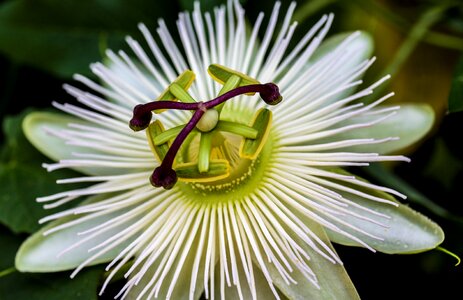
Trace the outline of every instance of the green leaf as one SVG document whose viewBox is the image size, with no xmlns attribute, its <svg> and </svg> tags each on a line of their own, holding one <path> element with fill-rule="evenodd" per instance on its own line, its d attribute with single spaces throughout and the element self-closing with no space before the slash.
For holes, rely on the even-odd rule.
<svg viewBox="0 0 463 300">
<path fill-rule="evenodd" d="M 83 232 L 114 218 L 126 212 L 126 210 L 120 210 L 109 214 L 100 216 L 61 230 L 45 235 L 44 232 L 63 223 L 71 222 L 82 216 L 69 216 L 61 218 L 48 224 L 28 238 L 21 246 L 17 253 L 15 264 L 17 269 L 23 272 L 53 272 L 74 269 L 87 259 L 94 255 L 97 252 L 88 252 L 89 249 L 101 243 L 131 224 L 125 224 L 109 230 L 65 253 L 58 257 L 61 252 L 74 244 L 87 237 L 87 235 L 79 235 L 78 232 Z M 93 265 L 110 261 L 134 239 L 132 238 L 92 261 L 89 265 Z M 86 204 L 99 201 L 106 195 L 89 197 L 81 204 Z"/>
<path fill-rule="evenodd" d="M 20 0 L 18 1 L 7 1 L 0 6 L 0 51 L 16 61 L 38 67 L 64 77 L 69 77 L 76 72 L 85 74 L 89 73 L 88 66 L 91 62 L 101 59 L 100 48 L 120 48 L 123 44 L 124 37 L 129 34 L 138 34 L 136 26 L 138 22 L 145 22 L 148 27 L 154 28 L 156 20 L 161 17 L 172 20 L 177 8 L 165 2 L 142 0 L 128 1 L 118 0 L 85 1 L 59 0 Z"/>
<path fill-rule="evenodd" d="M 373 152 L 381 154 L 386 154 L 396 152 L 405 148 L 415 143 L 425 136 L 431 129 L 435 118 L 433 109 L 428 104 L 403 104 L 400 109 L 396 114 L 372 126 L 360 128 L 342 133 L 336 136 L 336 140 L 345 139 L 351 139 L 372 138 L 379 139 L 391 137 L 398 137 L 398 140 L 390 141 L 384 143 L 365 145 L 352 146 L 347 148 L 342 148 L 346 151 L 359 152 Z M 351 118 L 339 126 L 361 123 L 367 123 L 378 119 L 378 115 L 364 115 L 357 117 Z M 380 109 L 386 108 L 384 105 Z"/>
<path fill-rule="evenodd" d="M 2 183 L 0 187 L 0 222 L 9 227 L 13 232 L 17 233 L 24 232 L 31 233 L 35 231 L 39 228 L 38 220 L 43 217 L 55 211 L 45 211 L 40 204 L 36 203 L 35 198 L 64 190 L 64 188 L 57 185 L 55 181 L 61 177 L 58 173 L 49 174 L 38 165 L 15 164 L 11 163 L 6 165 L 1 165 L 0 176 L 0 180 Z"/>
<path fill-rule="evenodd" d="M 459 112 L 463 111 L 463 54 L 459 60 L 458 64 L 457 64 L 453 78 L 450 92 L 448 101 L 449 111 L 450 113 Z"/>
<path fill-rule="evenodd" d="M 56 210 L 46 211 L 40 205 L 35 202 L 36 197 L 42 196 L 62 191 L 68 187 L 60 186 L 56 184 L 56 180 L 65 177 L 77 176 L 74 172 L 66 170 L 62 170 L 58 172 L 48 173 L 40 165 L 47 159 L 36 151 L 29 143 L 24 136 L 21 130 L 21 126 L 23 115 L 15 117 L 6 117 L 3 125 L 3 129 L 5 133 L 6 143 L 2 149 L 2 158 L 0 162 L 0 180 L 2 183 L 0 186 L 0 223 L 4 224 L 16 233 L 24 232 L 31 233 L 39 229 L 38 220 L 46 215 L 54 212 Z"/>
<path fill-rule="evenodd" d="M 64 299 L 69 300 L 96 300 L 99 281 L 102 272 L 98 269 L 84 270 L 76 278 L 71 280 L 68 273 L 48 274 L 23 274 L 16 272 L 4 277 L 0 279 L 0 295 L 2 295 L 2 300 L 32 299 L 37 300 L 60 300 Z"/>
<path fill-rule="evenodd" d="M 0 249 L 2 254 L 0 257 L 0 273 L 13 267 L 14 267 L 14 262 L 15 254 L 20 245 L 22 241 L 22 238 L 13 235 L 9 233 L 2 227 L 0 227 Z M 0 275 L 0 281 L 3 276 Z"/>
<path fill-rule="evenodd" d="M 333 190 L 348 199 L 361 206 L 387 216 L 387 217 L 372 214 L 352 205 L 348 209 L 350 211 L 384 225 L 383 227 L 368 220 L 362 220 L 354 216 L 348 215 L 339 215 L 338 218 L 349 224 L 369 233 L 379 238 L 377 239 L 358 232 L 342 224 L 336 224 L 340 228 L 365 242 L 370 246 L 379 251 L 384 253 L 395 254 L 408 254 L 421 252 L 436 248 L 444 239 L 444 234 L 441 228 L 431 220 L 403 204 L 400 204 L 390 195 L 380 191 L 368 189 L 343 182 L 342 185 L 352 188 L 359 192 L 366 193 L 399 204 L 399 207 L 386 203 L 381 203 L 377 201 L 366 199 L 356 194 L 334 188 Z M 345 245 L 354 246 L 360 246 L 360 244 L 340 234 L 328 229 L 327 231 L 328 235 L 333 242 Z"/>
<path fill-rule="evenodd" d="M 5 142 L 1 151 L 1 161 L 4 162 L 25 163 L 33 161 L 43 157 L 40 153 L 36 151 L 32 145 L 28 142 L 24 134 L 23 135 L 21 124 L 24 118 L 28 111 L 26 111 L 16 116 L 8 116 L 3 120 L 2 127 L 5 137 Z"/>
</svg>

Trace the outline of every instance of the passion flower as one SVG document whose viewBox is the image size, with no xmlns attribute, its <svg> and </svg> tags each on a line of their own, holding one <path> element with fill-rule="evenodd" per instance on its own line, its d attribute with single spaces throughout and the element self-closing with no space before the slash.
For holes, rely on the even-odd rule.
<svg viewBox="0 0 463 300">
<path fill-rule="evenodd" d="M 426 116 L 427 108 L 410 106 L 399 112 L 399 107 L 380 107 L 393 94 L 388 94 L 369 104 L 361 101 L 387 78 L 357 90 L 362 83 L 360 77 L 375 60 L 364 57 L 369 54 L 369 39 L 365 34 L 357 33 L 321 45 L 333 19 L 332 15 L 324 16 L 292 49 L 288 49 L 296 24 L 289 24 L 294 5 L 290 7 L 273 42 L 280 4 L 276 3 L 261 42 L 256 40 L 264 15 L 259 15 L 251 32 L 246 31 L 244 11 L 237 1 L 229 1 L 227 6 L 202 15 L 198 4 L 192 14 L 181 13 L 178 24 L 181 47 L 177 46 L 163 21 L 158 22 L 159 44 L 144 25 L 139 26 L 148 44 L 149 54 L 132 38 L 127 39 L 136 59 L 121 51 L 117 54 L 107 51 L 108 64 L 96 63 L 91 68 L 101 81 L 101 85 L 78 74 L 75 79 L 93 89 L 93 94 L 66 84 L 65 89 L 86 107 L 54 103 L 55 107 L 70 115 L 33 113 L 25 120 L 24 127 L 29 140 L 47 155 L 60 162 L 44 165 L 48 171 L 71 167 L 85 176 L 58 180 L 59 184 L 86 183 L 90 186 L 39 198 L 49 208 L 85 198 L 78 206 L 46 217 L 41 222 L 53 221 L 27 240 L 18 252 L 15 265 L 22 272 L 47 272 L 74 269 L 71 278 L 86 266 L 107 262 L 107 276 L 100 293 L 118 273 L 122 273 L 128 280 L 117 297 L 135 299 L 197 299 L 203 294 L 206 299 L 265 299 L 286 297 L 293 299 L 354 299 L 359 297 L 330 242 L 359 246 L 388 253 L 411 253 L 432 249 L 443 241 L 443 233 L 438 226 L 395 200 L 390 194 L 405 198 L 401 193 L 365 181 L 345 171 L 341 167 L 363 167 L 378 161 L 408 161 L 407 157 L 384 155 L 417 140 L 427 130 L 418 123 Z M 393 124 L 414 126 L 422 130 L 398 142 L 395 134 L 389 137 Z"/>
</svg>

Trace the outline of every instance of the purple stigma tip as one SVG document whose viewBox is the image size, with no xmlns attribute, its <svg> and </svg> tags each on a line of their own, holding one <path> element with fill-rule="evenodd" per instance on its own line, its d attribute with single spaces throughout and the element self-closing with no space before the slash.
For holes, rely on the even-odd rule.
<svg viewBox="0 0 463 300">
<path fill-rule="evenodd" d="M 148 127 L 151 121 L 152 115 L 150 111 L 146 112 L 143 107 L 143 105 L 139 104 L 139 105 L 135 106 L 133 110 L 133 116 L 129 123 L 129 127 L 133 130 L 135 131 L 139 131 L 144 129 Z"/>
<path fill-rule="evenodd" d="M 265 87 L 260 93 L 261 98 L 268 104 L 271 105 L 275 105 L 279 104 L 282 100 L 283 98 L 280 93 L 277 85 L 273 83 L 267 83 L 263 85 Z"/>
<path fill-rule="evenodd" d="M 156 187 L 162 187 L 167 190 L 171 189 L 175 184 L 177 181 L 177 176 L 176 172 L 172 169 L 166 169 L 161 166 L 156 168 L 150 177 L 150 181 L 153 186 Z"/>
</svg>

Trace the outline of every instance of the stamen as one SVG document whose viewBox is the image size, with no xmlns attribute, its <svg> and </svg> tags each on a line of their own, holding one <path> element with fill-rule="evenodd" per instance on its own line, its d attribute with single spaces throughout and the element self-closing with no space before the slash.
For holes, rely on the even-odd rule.
<svg viewBox="0 0 463 300">
<path fill-rule="evenodd" d="M 226 89 L 222 89 L 222 94 L 215 98 L 206 102 L 196 102 L 187 92 L 184 87 L 188 88 L 192 81 L 185 83 L 180 80 L 187 75 L 192 79 L 194 75 L 186 71 L 161 95 L 159 100 L 152 102 L 135 106 L 133 110 L 133 116 L 129 123 L 130 128 L 135 131 L 139 131 L 145 129 L 151 124 L 152 112 L 160 112 L 166 109 L 173 109 L 194 111 L 193 116 L 178 134 L 165 155 L 160 166 L 156 168 L 150 177 L 151 184 L 156 187 L 163 187 L 166 189 L 170 189 L 174 186 L 178 179 L 176 171 L 172 168 L 176 155 L 182 144 L 191 132 L 196 128 L 204 134 L 213 130 L 220 124 L 219 119 L 220 109 L 222 104 L 231 99 L 244 94 L 252 95 L 259 92 L 261 98 L 269 105 L 275 105 L 281 102 L 282 98 L 278 86 L 273 83 L 240 85 L 244 79 L 244 82 L 258 82 L 247 77 L 246 75 L 235 72 L 240 75 L 240 80 L 232 86 L 238 86 L 224 93 Z M 257 138 L 256 130 L 252 128 L 245 130 L 247 126 L 241 126 L 239 132 L 243 131 L 243 135 L 247 138 Z M 202 153 L 203 160 L 199 172 L 203 173 L 208 171 L 208 159 L 204 160 L 206 153 Z M 217 70 L 230 72 L 231 70 L 218 65 L 213 65 Z M 182 98 L 184 102 L 175 102 L 176 98 Z M 170 98 L 167 100 L 161 99 L 165 97 Z M 219 77 L 225 75 L 221 73 Z M 165 142 L 165 138 L 161 140 Z M 222 127 L 226 124 L 221 124 Z"/>
</svg>

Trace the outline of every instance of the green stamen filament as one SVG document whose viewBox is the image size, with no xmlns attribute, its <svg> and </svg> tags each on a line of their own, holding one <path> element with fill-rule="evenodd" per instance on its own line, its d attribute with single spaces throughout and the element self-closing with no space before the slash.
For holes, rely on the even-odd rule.
<svg viewBox="0 0 463 300">
<path fill-rule="evenodd" d="M 200 139 L 200 143 L 198 157 L 198 169 L 200 173 L 204 173 L 208 171 L 209 169 L 209 162 L 211 150 L 212 142 L 212 137 L 213 133 L 202 133 Z"/>
<path fill-rule="evenodd" d="M 224 84 L 218 95 L 222 95 L 234 89 L 240 85 L 241 79 L 238 75 L 233 75 L 229 77 L 229 78 Z M 225 103 L 219 104 L 216 108 L 220 113 Z"/>
<path fill-rule="evenodd" d="M 233 133 L 241 136 L 245 138 L 254 139 L 256 138 L 258 134 L 257 130 L 249 126 L 240 123 L 225 121 L 219 121 L 219 122 L 215 128 L 219 131 L 223 131 Z"/>
<path fill-rule="evenodd" d="M 184 124 L 169 129 L 159 134 L 153 138 L 153 141 L 154 145 L 161 145 L 167 142 L 172 139 L 173 139 L 178 135 L 185 125 L 186 124 Z"/>
<path fill-rule="evenodd" d="M 176 98 L 185 103 L 194 103 L 196 102 L 187 91 L 178 84 L 174 82 L 169 86 L 169 90 Z"/>
</svg>

